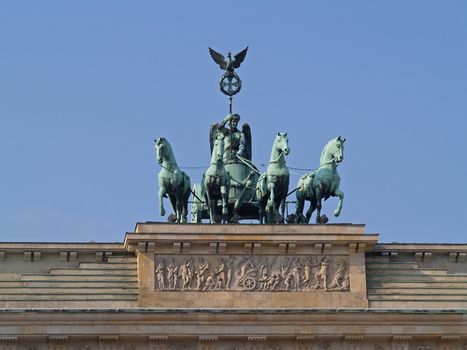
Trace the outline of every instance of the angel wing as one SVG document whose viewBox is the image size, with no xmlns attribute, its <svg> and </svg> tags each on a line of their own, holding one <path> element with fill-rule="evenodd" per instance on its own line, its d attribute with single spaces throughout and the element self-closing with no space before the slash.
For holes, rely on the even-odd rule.
<svg viewBox="0 0 467 350">
<path fill-rule="evenodd" d="M 227 63 L 224 56 L 221 54 L 210 48 L 209 47 L 209 52 L 214 61 L 219 65 L 221 69 L 225 70 L 227 66 Z"/>
<path fill-rule="evenodd" d="M 242 127 L 242 131 L 245 137 L 246 159 L 248 159 L 250 162 L 252 159 L 252 144 L 251 129 L 249 125 L 250 124 L 244 123 Z"/>
<path fill-rule="evenodd" d="M 246 55 L 248 50 L 248 45 L 247 47 L 236 55 L 234 57 L 234 68 L 239 68 L 241 63 L 244 61 Z M 223 56 L 222 57 L 223 59 Z"/>
</svg>

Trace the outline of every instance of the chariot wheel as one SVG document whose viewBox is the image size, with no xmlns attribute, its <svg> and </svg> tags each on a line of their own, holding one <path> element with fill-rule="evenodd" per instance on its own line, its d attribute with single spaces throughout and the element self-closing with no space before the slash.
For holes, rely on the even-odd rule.
<svg viewBox="0 0 467 350">
<path fill-rule="evenodd" d="M 250 277 L 246 277 L 243 284 L 245 288 L 245 289 L 249 290 L 253 290 L 256 286 L 256 282 L 254 278 Z"/>
</svg>

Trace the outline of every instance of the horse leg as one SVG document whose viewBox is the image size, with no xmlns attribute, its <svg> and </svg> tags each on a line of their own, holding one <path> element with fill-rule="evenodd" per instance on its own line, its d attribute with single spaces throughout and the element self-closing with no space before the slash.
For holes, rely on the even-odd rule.
<svg viewBox="0 0 467 350">
<path fill-rule="evenodd" d="M 213 204 L 214 200 L 212 198 L 211 200 L 209 188 L 206 183 L 206 201 L 208 206 L 210 218 L 210 223 L 214 223 L 215 221 L 214 205 Z"/>
<path fill-rule="evenodd" d="M 339 198 L 338 206 L 336 208 L 334 212 L 334 216 L 338 217 L 340 214 L 342 207 L 344 197 L 344 193 L 339 189 L 336 189 L 332 195 L 333 196 L 338 196 Z"/>
<path fill-rule="evenodd" d="M 308 223 L 309 223 L 311 217 L 313 212 L 316 208 L 316 201 L 313 199 L 311 199 L 309 208 L 306 213 L 305 222 Z"/>
<path fill-rule="evenodd" d="M 170 200 L 173 211 L 174 214 L 176 218 L 175 222 L 177 223 L 181 222 L 179 220 L 179 216 L 178 203 L 176 194 L 168 194 L 169 200 Z"/>
<path fill-rule="evenodd" d="M 183 223 L 187 223 L 188 203 L 190 192 L 187 191 L 187 194 L 183 194 L 183 195 L 181 206 L 182 206 L 181 221 Z"/>
<path fill-rule="evenodd" d="M 165 210 L 163 202 L 163 198 L 166 194 L 166 188 L 163 184 L 162 181 L 159 181 L 159 193 L 158 191 L 159 199 L 160 211 L 159 211 L 161 216 L 165 216 L 166 213 Z"/>
<path fill-rule="evenodd" d="M 220 187 L 222 202 L 222 218 L 221 222 L 226 222 L 228 214 L 228 192 L 226 184 Z"/>
<path fill-rule="evenodd" d="M 280 223 L 284 223 L 285 218 L 284 214 L 285 215 L 286 197 L 285 197 L 281 200 L 280 205 L 281 216 L 280 219 Z"/>
<path fill-rule="evenodd" d="M 265 213 L 265 207 L 263 199 L 261 198 L 259 201 L 259 206 L 258 215 L 259 223 L 262 224 L 264 223 Z"/>
<path fill-rule="evenodd" d="M 268 186 L 269 197 L 266 206 L 266 213 L 268 217 L 267 222 L 270 223 L 274 223 L 275 219 L 275 186 L 273 182 L 269 183 L 268 182 L 267 188 Z"/>
<path fill-rule="evenodd" d="M 281 218 L 281 223 L 284 223 L 285 218 L 285 214 L 286 200 L 288 192 L 288 185 L 285 185 L 282 197 L 281 204 L 281 214 L 282 220 Z"/>
<path fill-rule="evenodd" d="M 321 190 L 318 188 L 316 188 L 316 204 L 317 212 L 316 223 L 320 224 L 321 222 L 321 216 L 320 214 L 322 205 L 321 202 Z"/>
<path fill-rule="evenodd" d="M 177 223 L 181 223 L 182 221 L 182 209 L 183 211 L 182 202 L 182 195 L 183 194 L 179 193 L 175 196 L 176 200 L 176 204 L 177 210 L 176 214 L 177 218 Z"/>
<path fill-rule="evenodd" d="M 303 223 L 305 220 L 304 215 L 303 217 L 304 201 L 304 194 L 301 190 L 297 190 L 296 193 L 296 207 L 295 214 L 296 218 L 295 219 L 295 223 Z"/>
</svg>

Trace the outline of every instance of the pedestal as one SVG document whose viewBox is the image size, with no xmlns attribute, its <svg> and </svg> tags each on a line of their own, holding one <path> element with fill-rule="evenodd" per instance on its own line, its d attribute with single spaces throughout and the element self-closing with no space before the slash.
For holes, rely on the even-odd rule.
<svg viewBox="0 0 467 350">
<path fill-rule="evenodd" d="M 378 240 L 378 234 L 365 234 L 363 225 L 340 224 L 334 225 L 225 225 L 138 223 L 134 233 L 126 233 L 125 248 L 137 252 L 139 290 L 138 307 L 180 308 L 314 308 L 319 307 L 331 308 L 347 307 L 363 308 L 368 306 L 366 289 L 365 252 L 371 250 Z"/>
</svg>

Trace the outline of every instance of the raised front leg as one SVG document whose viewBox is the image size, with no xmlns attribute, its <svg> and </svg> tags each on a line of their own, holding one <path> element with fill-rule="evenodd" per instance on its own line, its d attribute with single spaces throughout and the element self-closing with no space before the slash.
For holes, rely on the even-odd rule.
<svg viewBox="0 0 467 350">
<path fill-rule="evenodd" d="M 338 217 L 340 214 L 342 207 L 344 197 L 344 193 L 339 189 L 336 189 L 332 195 L 332 196 L 336 197 L 335 196 L 339 197 L 339 201 L 337 206 L 334 212 L 334 216 Z"/>
<path fill-rule="evenodd" d="M 161 216 L 165 216 L 166 213 L 165 210 L 163 202 L 163 198 L 166 194 L 166 187 L 160 184 L 159 185 L 159 193 L 158 191 L 159 199 L 160 211 L 159 211 Z"/>
</svg>

